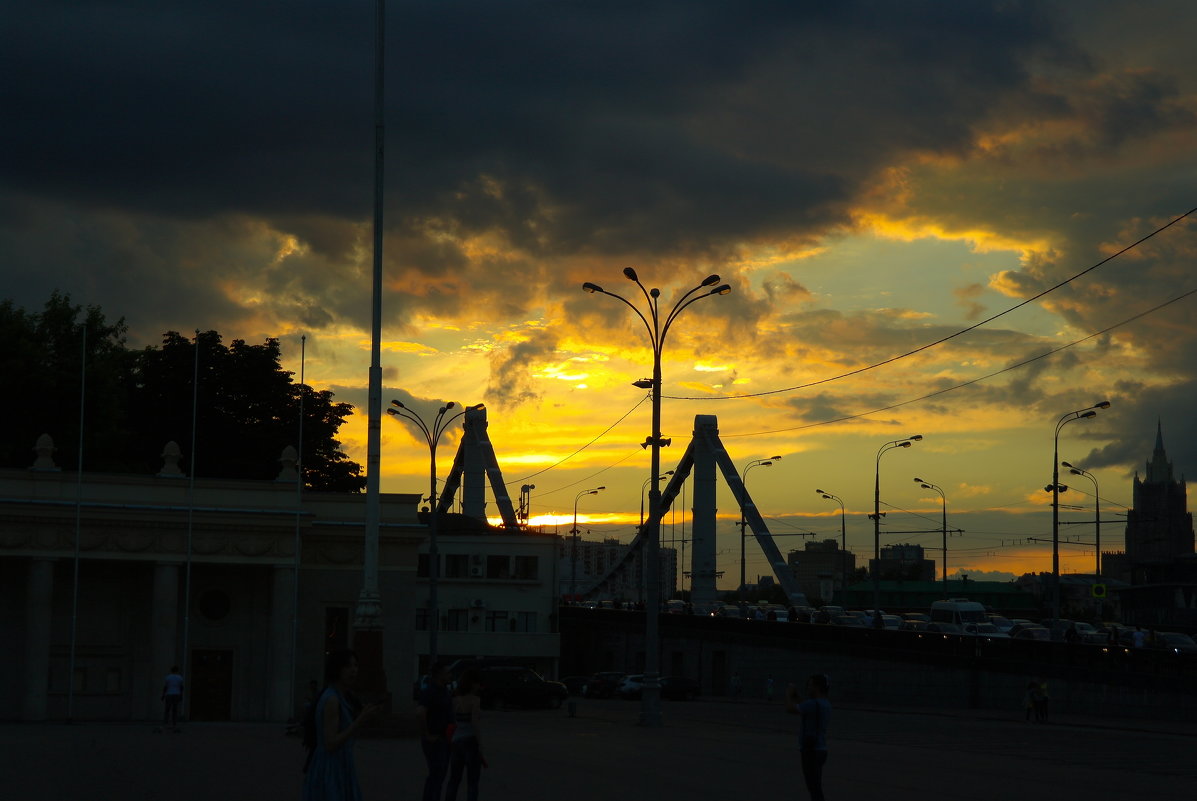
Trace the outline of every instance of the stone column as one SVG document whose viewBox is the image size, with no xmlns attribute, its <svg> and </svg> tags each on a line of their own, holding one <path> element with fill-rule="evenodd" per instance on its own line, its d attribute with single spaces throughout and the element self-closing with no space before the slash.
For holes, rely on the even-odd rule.
<svg viewBox="0 0 1197 801">
<path fill-rule="evenodd" d="M 267 691 L 268 704 L 267 713 L 269 719 L 275 721 L 285 721 L 295 713 L 295 690 L 293 686 L 292 641 L 294 618 L 295 569 L 290 566 L 275 566 L 272 571 L 271 612 L 269 632 L 269 660 L 270 668 Z"/>
<path fill-rule="evenodd" d="M 151 643 L 151 663 L 149 667 L 149 691 L 145 695 L 147 717 L 152 720 L 159 719 L 163 709 L 159 700 L 161 693 L 161 682 L 171 667 L 177 665 L 184 672 L 185 692 L 189 687 L 189 678 L 185 673 L 187 666 L 178 652 L 178 642 L 179 564 L 159 563 L 154 565 L 150 639 Z"/>
<path fill-rule="evenodd" d="M 29 564 L 27 586 L 26 617 L 25 683 L 22 711 L 22 719 L 26 721 L 46 721 L 50 654 L 53 593 L 53 560 L 33 558 Z"/>
</svg>

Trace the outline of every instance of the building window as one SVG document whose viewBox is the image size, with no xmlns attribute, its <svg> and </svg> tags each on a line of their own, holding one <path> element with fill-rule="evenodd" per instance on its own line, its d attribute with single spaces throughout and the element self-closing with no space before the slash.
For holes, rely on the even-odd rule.
<svg viewBox="0 0 1197 801">
<path fill-rule="evenodd" d="M 469 576 L 469 557 L 466 555 L 455 554 L 445 555 L 445 578 L 464 578 Z"/>
<path fill-rule="evenodd" d="M 429 627 L 429 612 L 427 608 L 418 608 L 415 613 L 415 630 L 420 631 L 427 631 Z"/>
<path fill-rule="evenodd" d="M 469 610 L 465 609 L 450 609 L 447 614 L 446 621 L 445 630 L 453 632 L 468 630 L 468 620 Z"/>
<path fill-rule="evenodd" d="M 424 578 L 429 577 L 429 554 L 418 554 L 417 569 L 417 577 Z"/>
<path fill-rule="evenodd" d="M 215 589 L 209 589 L 201 594 L 198 603 L 199 610 L 204 617 L 213 622 L 221 620 L 228 616 L 231 606 L 229 596 L 221 590 Z"/>
<path fill-rule="evenodd" d="M 537 632 L 537 612 L 517 612 L 513 622 L 513 630 L 519 632 Z"/>
<path fill-rule="evenodd" d="M 114 668 L 109 668 L 106 672 L 106 692 L 110 694 L 119 694 L 121 691 L 121 673 L 120 669 Z"/>
<path fill-rule="evenodd" d="M 516 556 L 514 559 L 514 578 L 528 580 L 533 580 L 538 578 L 539 566 L 539 561 L 537 556 Z"/>
<path fill-rule="evenodd" d="M 506 555 L 492 555 L 487 557 L 487 574 L 490 579 L 507 579 L 511 578 L 510 557 Z"/>
<path fill-rule="evenodd" d="M 489 610 L 486 615 L 485 630 L 489 632 L 507 631 L 508 627 L 507 623 L 508 617 L 508 612 L 504 611 Z"/>
<path fill-rule="evenodd" d="M 324 652 L 326 656 L 335 651 L 347 649 L 349 645 L 349 610 L 345 607 L 327 607 L 325 613 L 325 623 Z"/>
</svg>

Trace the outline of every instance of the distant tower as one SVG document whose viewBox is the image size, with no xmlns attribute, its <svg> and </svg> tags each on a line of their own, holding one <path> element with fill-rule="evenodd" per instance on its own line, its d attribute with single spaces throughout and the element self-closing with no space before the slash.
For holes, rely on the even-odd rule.
<svg viewBox="0 0 1197 801">
<path fill-rule="evenodd" d="M 1178 557 L 1194 554 L 1194 535 L 1192 514 L 1187 511 L 1186 483 L 1183 476 L 1174 481 L 1172 464 L 1167 460 L 1162 438 L 1162 427 L 1157 422 L 1157 436 L 1152 457 L 1146 464 L 1146 474 L 1142 480 L 1136 471 L 1133 487 L 1133 508 L 1129 511 L 1125 533 L 1126 557 L 1138 576 L 1138 566 L 1157 565 L 1170 562 Z"/>
</svg>

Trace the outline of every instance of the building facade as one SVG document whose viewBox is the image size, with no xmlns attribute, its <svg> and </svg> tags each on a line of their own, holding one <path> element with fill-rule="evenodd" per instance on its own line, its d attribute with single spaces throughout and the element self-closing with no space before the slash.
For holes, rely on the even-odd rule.
<svg viewBox="0 0 1197 801">
<path fill-rule="evenodd" d="M 167 450 L 163 471 L 155 476 L 62 473 L 53 466 L 52 443 L 44 440 L 31 470 L 0 470 L 0 633 L 6 644 L 0 663 L 0 719 L 144 720 L 159 717 L 162 679 L 173 665 L 182 668 L 186 683 L 184 714 L 191 720 L 284 720 L 296 714 L 311 680 L 321 680 L 325 654 L 351 645 L 353 614 L 362 583 L 364 494 L 298 493 L 293 458 L 276 481 L 189 480 L 178 468 L 177 448 Z M 440 604 L 442 626 L 464 626 L 441 636 L 441 655 L 519 655 L 552 673 L 557 659 L 555 538 L 487 528 L 461 534 L 449 525 L 439 547 L 443 576 L 457 556 L 482 560 L 483 572 L 462 585 L 456 577 L 443 580 Z M 379 590 L 383 606 L 383 666 L 389 688 L 401 705 L 428 654 L 427 612 L 423 612 L 424 634 L 416 630 L 428 597 L 427 579 L 419 577 L 420 554 L 428 554 L 428 526 L 417 514 L 418 493 L 381 495 Z"/>
<path fill-rule="evenodd" d="M 827 539 L 822 541 L 806 542 L 803 550 L 793 550 L 788 553 L 787 561 L 803 592 L 811 599 L 820 598 L 825 603 L 838 603 L 846 582 L 850 584 L 856 567 L 854 554 L 840 548 L 839 540 Z"/>
</svg>

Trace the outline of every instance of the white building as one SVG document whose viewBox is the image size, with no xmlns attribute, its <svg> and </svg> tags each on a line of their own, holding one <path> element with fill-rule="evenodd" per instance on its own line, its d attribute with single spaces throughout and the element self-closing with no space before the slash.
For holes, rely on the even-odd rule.
<svg viewBox="0 0 1197 801">
<path fill-rule="evenodd" d="M 67 718 L 69 702 L 74 719 L 150 720 L 159 716 L 162 678 L 173 664 L 182 667 L 186 683 L 184 713 L 192 720 L 282 720 L 295 715 L 311 679 L 321 679 L 325 653 L 352 644 L 351 624 L 362 579 L 364 495 L 310 492 L 298 497 L 293 469 L 279 481 L 188 480 L 177 469 L 177 451 L 158 476 L 63 473 L 52 466 L 46 447 L 30 470 L 0 470 L 0 636 L 5 644 L 0 661 L 0 719 L 42 720 Z M 558 653 L 555 538 L 461 523 L 451 514 L 442 520 L 439 654 L 444 658 L 484 654 L 520 657 L 554 674 Z M 427 579 L 416 575 L 427 562 L 428 532 L 416 510 L 418 493 L 382 495 L 379 586 L 382 602 L 384 671 L 400 715 L 427 653 Z"/>
</svg>

